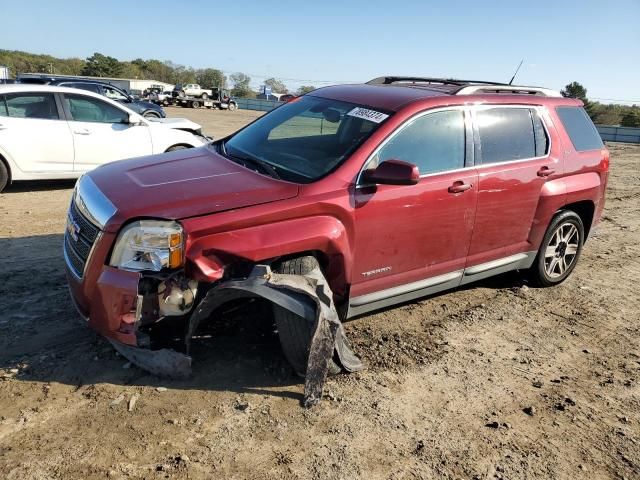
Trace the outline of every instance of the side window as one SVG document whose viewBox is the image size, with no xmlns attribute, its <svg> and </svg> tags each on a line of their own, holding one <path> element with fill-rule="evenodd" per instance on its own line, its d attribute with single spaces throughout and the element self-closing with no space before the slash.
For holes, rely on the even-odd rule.
<svg viewBox="0 0 640 480">
<path fill-rule="evenodd" d="M 486 164 L 532 158 L 536 157 L 536 144 L 531 113 L 529 109 L 521 108 L 493 108 L 477 110 L 476 117 L 480 139 L 481 151 L 481 163 Z"/>
<path fill-rule="evenodd" d="M 68 102 L 68 106 L 71 114 L 72 120 L 86 122 L 109 123 L 124 123 L 128 122 L 128 114 L 122 110 L 98 99 L 86 96 L 65 94 L 65 100 Z"/>
<path fill-rule="evenodd" d="M 419 117 L 403 127 L 381 148 L 374 158 L 374 162 L 378 164 L 387 160 L 393 159 L 406 161 L 418 166 L 420 174 L 425 174 L 441 172 L 463 168 L 465 164 L 465 132 L 464 113 L 460 110 L 451 110 L 432 113 Z"/>
<path fill-rule="evenodd" d="M 541 157 L 547 155 L 549 152 L 549 139 L 541 118 L 535 110 L 531 110 L 533 125 L 535 141 L 535 157 Z"/>
<path fill-rule="evenodd" d="M 45 93 L 21 93 L 19 94 L 7 94 L 5 98 L 5 104 L 6 112 L 9 117 L 39 119 L 59 119 L 58 112 L 53 94 Z"/>
<path fill-rule="evenodd" d="M 87 83 L 70 83 L 66 84 L 61 84 L 61 86 L 68 86 L 66 87 L 76 88 L 89 91 L 96 93 L 99 93 L 98 87 L 96 85 Z"/>
<path fill-rule="evenodd" d="M 106 97 L 115 100 L 119 101 L 120 100 L 127 100 L 127 97 L 126 97 L 121 93 L 117 90 L 111 87 L 103 86 L 103 90 Z"/>
<path fill-rule="evenodd" d="M 601 149 L 604 145 L 598 132 L 593 123 L 582 107 L 557 107 L 556 110 L 565 129 L 571 140 L 576 151 L 583 151 Z"/>
<path fill-rule="evenodd" d="M 4 96 L 0 96 L 0 116 L 8 116 L 8 113 Z"/>
</svg>

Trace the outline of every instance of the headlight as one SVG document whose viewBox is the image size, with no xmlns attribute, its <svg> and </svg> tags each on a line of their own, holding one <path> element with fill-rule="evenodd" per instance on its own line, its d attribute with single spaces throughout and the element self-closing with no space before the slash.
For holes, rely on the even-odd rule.
<svg viewBox="0 0 640 480">
<path fill-rule="evenodd" d="M 176 268 L 183 265 L 183 234 L 181 226 L 177 222 L 154 220 L 141 220 L 133 223 L 124 228 L 118 236 L 110 261 L 110 265 L 116 267 L 128 270 L 139 271 L 147 270 L 154 271 L 159 271 L 165 268 Z"/>
</svg>

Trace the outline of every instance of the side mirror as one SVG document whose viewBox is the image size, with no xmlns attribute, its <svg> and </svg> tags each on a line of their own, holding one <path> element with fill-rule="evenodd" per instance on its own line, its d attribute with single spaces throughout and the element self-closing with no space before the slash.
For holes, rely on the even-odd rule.
<svg viewBox="0 0 640 480">
<path fill-rule="evenodd" d="M 131 113 L 128 117 L 128 121 L 127 123 L 131 126 L 136 126 L 145 125 L 145 123 L 143 119 L 139 114 L 135 113 Z"/>
<path fill-rule="evenodd" d="M 390 159 L 381 163 L 374 169 L 364 170 L 362 178 L 365 183 L 377 184 L 400 185 L 413 185 L 418 183 L 420 179 L 420 174 L 417 166 L 401 160 Z"/>
</svg>

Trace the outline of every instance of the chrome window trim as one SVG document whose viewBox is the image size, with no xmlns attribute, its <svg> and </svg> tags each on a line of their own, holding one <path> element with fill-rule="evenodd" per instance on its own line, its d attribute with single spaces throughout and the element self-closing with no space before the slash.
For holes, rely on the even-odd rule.
<svg viewBox="0 0 640 480">
<path fill-rule="evenodd" d="M 106 196 L 102 193 L 89 176 L 83 174 L 77 182 L 73 194 L 73 198 L 77 207 L 80 211 L 87 219 L 102 231 L 107 222 L 116 213 L 116 208 Z"/>
<path fill-rule="evenodd" d="M 407 119 L 385 138 L 366 159 L 357 175 L 355 184 L 356 188 L 366 188 L 374 185 L 370 184 L 361 183 L 361 177 L 367 166 L 382 148 L 406 127 L 423 116 L 443 111 L 462 110 L 464 114 L 464 122 L 465 128 L 464 132 L 465 138 L 465 164 L 467 160 L 467 143 L 469 140 L 467 137 L 467 130 L 471 121 L 470 115 L 471 113 L 468 105 L 455 105 L 453 106 L 439 107 L 426 110 L 419 112 Z M 474 167 L 474 162 L 470 165 L 465 165 L 462 169 L 447 170 L 439 172 L 434 172 L 420 175 L 421 179 L 429 176 L 446 174 L 452 172 L 467 170 Z"/>
<path fill-rule="evenodd" d="M 546 159 L 550 157 L 552 146 L 552 142 L 550 133 L 542 113 L 548 113 L 547 109 L 541 106 L 536 105 L 518 104 L 483 104 L 481 105 L 475 105 L 470 109 L 473 123 L 478 131 L 478 141 L 481 142 L 476 115 L 478 111 L 500 108 L 535 110 L 539 117 L 545 131 L 548 140 L 547 151 L 545 155 L 541 156 L 487 163 L 475 163 L 475 161 L 478 157 L 474 155 L 474 163 L 476 168 L 480 169 L 484 167 L 491 167 L 499 165 L 508 165 L 530 161 Z M 481 159 L 482 155 L 480 154 L 479 158 Z"/>
</svg>

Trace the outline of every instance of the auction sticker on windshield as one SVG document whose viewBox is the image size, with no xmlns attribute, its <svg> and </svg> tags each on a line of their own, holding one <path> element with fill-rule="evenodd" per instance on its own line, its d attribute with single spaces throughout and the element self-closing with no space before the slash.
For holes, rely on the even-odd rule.
<svg viewBox="0 0 640 480">
<path fill-rule="evenodd" d="M 383 113 L 361 107 L 357 107 L 347 113 L 347 115 L 371 121 L 378 124 L 390 116 Z"/>
</svg>

